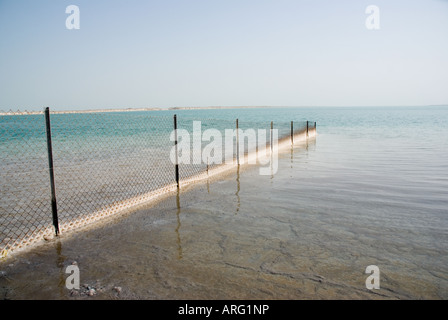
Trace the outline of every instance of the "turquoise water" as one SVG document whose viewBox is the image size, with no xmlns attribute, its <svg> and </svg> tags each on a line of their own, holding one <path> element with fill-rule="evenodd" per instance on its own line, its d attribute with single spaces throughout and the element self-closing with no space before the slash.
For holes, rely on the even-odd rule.
<svg viewBox="0 0 448 320">
<path fill-rule="evenodd" d="M 117 223 L 109 228 L 83 237 L 75 243 L 63 246 L 65 265 L 76 259 L 83 267 L 85 281 L 97 279 L 110 285 L 120 284 L 141 298 L 302 298 L 373 298 L 364 286 L 366 265 L 378 265 L 382 273 L 382 289 L 374 298 L 448 298 L 448 107 L 320 108 L 276 108 L 213 110 L 172 110 L 151 112 L 167 130 L 154 132 L 153 146 L 167 144 L 173 113 L 181 119 L 225 119 L 208 123 L 233 125 L 236 117 L 243 123 L 270 123 L 288 125 L 290 121 L 316 120 L 318 137 L 304 148 L 296 148 L 280 156 L 278 172 L 272 177 L 258 175 L 258 170 L 249 170 L 181 195 L 179 207 L 170 202 Z M 55 144 L 61 146 L 63 141 L 76 141 L 77 148 L 91 152 L 85 160 L 99 159 L 98 164 L 87 171 L 90 178 L 108 175 L 110 185 L 123 181 L 122 175 L 113 178 L 114 170 L 100 169 L 113 160 L 120 166 L 126 165 L 118 158 L 129 159 L 129 154 L 137 166 L 158 148 L 143 149 L 148 111 L 110 114 L 53 115 L 55 133 L 67 131 Z M 13 117 L 8 125 L 26 128 L 40 127 L 33 117 Z M 120 147 L 124 154 L 108 154 L 116 135 L 122 135 L 128 128 L 131 132 Z M 45 141 L 30 134 L 27 144 L 33 151 L 45 145 Z M 79 152 L 68 149 L 56 154 L 69 160 Z M 71 199 L 72 180 L 60 177 L 67 185 L 65 198 Z M 48 297 L 66 297 L 68 293 L 62 290 L 48 293 Z M 92 187 L 82 196 L 90 201 L 96 201 Z M 104 122 L 99 134 L 89 130 L 89 122 L 95 127 Z M 46 152 L 32 158 L 46 165 Z M 75 175 L 84 172 L 82 157 Z M 16 297 L 25 296 L 28 289 L 17 290 Z M 211 280 L 221 279 L 219 290 Z M 70 203 L 62 201 L 61 208 L 68 208 Z M 52 279 L 41 280 L 51 287 Z M 43 169 L 43 181 L 47 178 L 47 171 Z M 93 241 L 86 252 L 86 242 Z M 132 271 L 122 276 L 123 269 Z M 138 180 L 138 175 L 127 180 Z M 30 266 L 46 265 L 42 262 Z"/>
<path fill-rule="evenodd" d="M 269 129 L 272 120 L 281 137 L 289 135 L 290 121 L 295 121 L 295 128 L 303 127 L 306 120 L 317 121 L 319 141 L 329 140 L 330 145 L 338 145 L 338 149 L 326 154 L 327 159 L 335 158 L 333 162 L 327 162 L 328 169 L 352 166 L 352 172 L 371 172 L 372 176 L 389 174 L 391 178 L 401 172 L 400 179 L 411 182 L 420 181 L 419 189 L 427 186 L 428 200 L 435 196 L 429 192 L 446 193 L 447 152 L 448 148 L 448 107 L 358 107 L 320 107 L 316 108 L 257 108 L 189 110 L 167 110 L 143 112 L 92 113 L 80 114 L 55 114 L 51 115 L 54 160 L 57 186 L 63 198 L 88 186 L 88 202 L 107 185 L 112 193 L 114 184 L 133 181 L 128 176 L 142 176 L 137 184 L 144 185 L 151 177 L 152 169 L 157 176 L 151 190 L 173 182 L 172 165 L 169 158 L 173 143 L 169 138 L 173 128 L 173 115 L 177 113 L 178 127 L 191 131 L 192 120 L 202 120 L 202 131 L 212 127 L 221 130 L 235 128 L 235 119 L 239 119 L 240 128 Z M 20 198 L 27 198 L 20 193 L 26 189 L 38 190 L 40 195 L 31 195 L 40 202 L 47 202 L 41 197 L 48 197 L 48 163 L 44 122 L 44 115 L 0 116 L 0 148 L 2 192 L 18 193 Z M 181 178 L 205 170 L 205 164 L 181 168 Z M 122 200 L 131 194 L 124 192 L 122 196 L 113 200 Z M 8 203 L 2 202 L 3 211 L 8 211 Z M 130 166 L 135 173 L 129 175 Z M 137 189 L 141 193 L 149 189 Z M 336 158 L 337 153 L 344 156 Z M 38 173 L 34 179 L 32 173 Z M 405 182 L 402 188 L 408 188 Z"/>
<path fill-rule="evenodd" d="M 173 111 L 155 111 L 153 112 L 122 112 L 51 114 L 52 151 L 58 216 L 60 224 L 71 223 L 75 220 L 101 210 L 108 210 L 116 204 L 132 198 L 144 195 L 175 183 L 175 167 L 170 156 L 174 146 L 171 134 L 174 130 Z M 0 116 L 0 188 L 1 192 L 0 205 L 0 250 L 14 248 L 18 241 L 51 226 L 52 222 L 50 183 L 45 122 L 44 114 L 34 115 L 12 115 Z M 201 120 L 202 130 L 213 128 L 222 132 L 226 129 L 235 129 L 235 119 L 231 114 L 215 113 L 211 110 L 208 112 L 189 112 L 179 111 L 177 125 L 178 129 L 185 129 L 191 133 L 193 120 Z M 180 178 L 184 179 L 205 171 L 208 167 L 207 162 L 178 165 Z M 241 128 L 268 129 L 271 121 L 247 118 L 239 124 Z M 290 135 L 290 123 L 275 122 L 275 126 L 280 129 L 280 134 Z M 197 161 L 197 154 L 191 153 L 192 160 Z M 296 128 L 303 127 L 303 122 L 298 122 Z M 234 154 L 235 150 L 230 150 L 230 154 Z"/>
<path fill-rule="evenodd" d="M 184 128 L 190 131 L 192 120 L 202 120 L 202 129 L 215 128 L 221 130 L 235 127 L 235 119 L 239 119 L 240 128 L 269 128 L 272 120 L 280 136 L 289 134 L 291 120 L 295 121 L 297 127 L 304 126 L 304 120 L 317 121 L 319 141 L 329 140 L 331 145 L 338 145 L 339 152 L 331 152 L 344 155 L 343 161 L 335 157 L 333 163 L 326 163 L 331 170 L 331 166 L 352 166 L 352 171 L 365 172 L 370 169 L 373 175 L 383 175 L 387 172 L 392 177 L 401 172 L 401 178 L 409 182 L 420 181 L 420 189 L 428 185 L 428 191 L 446 192 L 445 184 L 448 161 L 448 107 L 416 107 L 348 108 L 322 107 L 317 108 L 266 108 L 183 110 L 87 114 L 55 114 L 51 115 L 53 143 L 54 163 L 60 184 L 68 179 L 63 169 L 94 164 L 93 171 L 109 166 L 113 170 L 130 165 L 144 169 L 158 167 L 160 171 L 173 169 L 168 157 L 173 144 L 169 136 L 173 129 L 173 114 L 178 115 L 178 128 Z M 17 182 L 23 173 L 40 172 L 45 175 L 48 163 L 43 115 L 0 116 L 0 151 L 2 184 L 9 185 L 11 181 Z M 205 169 L 203 165 L 185 171 L 195 172 Z M 172 175 L 168 174 L 168 180 L 172 181 Z M 24 177 L 23 181 L 30 181 L 29 177 Z M 122 181 L 122 175 L 115 178 Z M 331 160 L 331 154 L 325 154 Z M 434 197 L 428 192 L 428 198 Z"/>
</svg>

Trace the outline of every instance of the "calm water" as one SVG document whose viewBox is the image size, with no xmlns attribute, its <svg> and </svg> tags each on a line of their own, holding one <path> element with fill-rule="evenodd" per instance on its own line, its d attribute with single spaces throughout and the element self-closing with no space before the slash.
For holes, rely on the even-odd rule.
<svg viewBox="0 0 448 320">
<path fill-rule="evenodd" d="M 7 298 L 69 298 L 69 291 L 64 288 L 64 268 L 75 260 L 80 266 L 82 281 L 100 289 L 96 298 L 112 298 L 117 296 L 112 288 L 119 285 L 124 289 L 120 297 L 157 299 L 176 298 L 222 299 L 230 298 L 343 299 L 448 299 L 448 107 L 404 107 L 400 108 L 303 108 L 212 110 L 176 110 L 179 116 L 247 121 L 256 122 L 266 120 L 286 123 L 292 119 L 317 121 L 318 137 L 303 147 L 297 147 L 281 155 L 278 173 L 273 176 L 260 176 L 254 167 L 232 173 L 220 180 L 198 185 L 151 208 L 141 210 L 97 229 L 58 241 L 0 266 L 8 277 L 0 278 L 2 294 Z M 381 289 L 372 292 L 365 288 L 365 267 L 376 264 L 380 269 Z M 157 115 L 170 116 L 174 111 L 157 111 Z M 142 116 L 130 113 L 129 117 Z"/>
</svg>

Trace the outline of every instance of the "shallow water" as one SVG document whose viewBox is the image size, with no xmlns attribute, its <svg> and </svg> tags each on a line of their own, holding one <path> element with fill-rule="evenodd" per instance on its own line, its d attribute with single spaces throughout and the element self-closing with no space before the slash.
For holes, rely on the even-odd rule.
<svg viewBox="0 0 448 320">
<path fill-rule="evenodd" d="M 272 176 L 259 176 L 257 167 L 244 168 L 218 180 L 190 187 L 156 205 L 110 221 L 98 228 L 77 233 L 66 234 L 44 246 L 0 262 L 0 296 L 9 299 L 115 299 L 413 299 L 448 299 L 448 186 L 447 109 L 435 108 L 428 110 L 412 109 L 408 112 L 398 109 L 379 111 L 369 109 L 313 111 L 318 121 L 318 137 L 304 146 L 299 146 L 281 155 L 278 172 Z M 65 268 L 74 261 L 78 263 L 82 283 L 98 289 L 95 296 L 73 296 L 65 286 Z M 370 265 L 378 265 L 380 272 L 380 290 L 367 290 L 365 268 Z M 118 286 L 123 290 L 119 293 L 112 288 Z"/>
<path fill-rule="evenodd" d="M 62 231 L 84 222 L 79 222 L 87 217 L 113 213 L 117 206 L 124 206 L 127 200 L 145 196 L 175 183 L 175 168 L 170 156 L 174 145 L 170 135 L 173 129 L 173 114 L 150 112 L 122 112 L 74 114 L 51 114 L 52 150 L 59 225 Z M 0 252 L 11 252 L 42 238 L 43 234 L 52 233 L 51 197 L 44 114 L 31 115 L 12 115 L 0 116 Z M 224 131 L 235 127 L 235 120 L 210 120 L 207 113 L 193 117 L 182 116 L 178 118 L 177 127 L 188 134 L 188 142 L 184 143 L 184 136 L 179 132 L 179 152 L 180 156 L 179 176 L 182 181 L 216 166 L 208 157 L 203 159 L 201 150 L 190 152 L 190 147 L 196 145 L 189 136 L 195 120 L 199 120 L 204 134 L 206 129 L 214 128 L 221 136 Z M 215 156 L 221 160 L 236 157 L 236 138 L 227 149 L 226 139 L 222 139 L 222 155 Z M 271 122 L 266 120 L 262 123 L 250 122 L 246 120 L 239 125 L 253 130 L 267 128 Z M 269 129 L 265 135 L 258 135 L 257 141 L 260 146 L 269 139 Z M 290 123 L 284 123 L 282 134 L 290 134 Z M 304 128 L 303 120 L 295 123 L 296 132 Z M 204 147 L 208 143 L 204 139 L 198 143 Z M 185 160 L 184 153 L 190 155 Z M 276 121 L 276 128 L 281 125 Z"/>
<path fill-rule="evenodd" d="M 369 166 L 362 160 L 368 149 L 375 152 L 375 141 L 355 147 L 350 139 L 339 138 L 337 144 L 330 135 L 323 134 L 303 148 L 296 147 L 293 151 L 281 155 L 279 172 L 272 176 L 260 176 L 256 167 L 242 169 L 219 180 L 198 185 L 171 197 L 152 208 L 142 209 L 94 230 L 86 231 L 73 237 L 61 238 L 22 256 L 4 263 L 2 267 L 8 277 L 0 280 L 4 298 L 84 299 L 324 299 L 446 299 L 448 290 L 447 267 L 446 198 L 438 191 L 443 180 L 409 179 L 403 189 L 407 175 L 404 163 L 384 164 L 369 157 Z M 81 283 L 100 289 L 94 297 L 72 296 L 65 286 L 65 268 L 75 260 L 80 268 Z M 365 288 L 365 268 L 371 264 L 379 266 L 381 289 L 370 291 Z M 112 289 L 117 286 L 123 288 L 119 294 Z M 382 176 L 378 174 L 378 166 L 384 167 Z"/>
</svg>

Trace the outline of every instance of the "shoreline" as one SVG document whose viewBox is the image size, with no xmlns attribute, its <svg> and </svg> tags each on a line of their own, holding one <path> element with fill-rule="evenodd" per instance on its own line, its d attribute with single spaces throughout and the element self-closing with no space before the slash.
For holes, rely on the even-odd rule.
<svg viewBox="0 0 448 320">
<path fill-rule="evenodd" d="M 196 107 L 153 107 L 131 108 L 105 108 L 97 109 L 75 110 L 50 110 L 50 114 L 78 114 L 101 113 L 137 112 L 154 111 L 164 111 L 187 110 L 217 110 L 240 109 L 255 109 L 278 108 L 405 108 L 436 107 L 448 107 L 448 104 L 440 104 L 436 105 L 414 105 L 406 106 L 402 105 L 390 106 L 218 106 Z M 28 110 L 20 111 L 21 110 L 14 111 L 10 110 L 6 112 L 0 110 L 0 116 L 29 115 L 39 115 L 44 113 L 44 111 L 26 111 Z"/>
<path fill-rule="evenodd" d="M 51 114 L 77 114 L 100 113 L 110 113 L 129 112 L 162 111 L 185 110 L 203 110 L 236 109 L 248 109 L 271 108 L 276 108 L 271 106 L 211 106 L 207 107 L 173 107 L 161 108 L 157 107 L 139 108 L 129 108 L 107 109 L 98 109 L 76 110 L 60 110 L 50 111 Z M 0 116 L 27 115 L 36 115 L 43 114 L 45 111 L 26 111 L 28 110 L 20 111 L 21 110 L 14 111 L 10 110 L 7 112 L 0 112 Z M 295 108 L 294 106 L 289 108 Z"/>
</svg>

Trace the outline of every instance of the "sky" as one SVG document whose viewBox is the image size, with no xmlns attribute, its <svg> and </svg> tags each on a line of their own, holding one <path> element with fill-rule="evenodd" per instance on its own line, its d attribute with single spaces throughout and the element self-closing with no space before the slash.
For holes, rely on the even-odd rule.
<svg viewBox="0 0 448 320">
<path fill-rule="evenodd" d="M 258 0 L 108 0 L 0 0 L 0 110 L 42 110 L 45 106 L 55 110 L 79 110 L 105 108 L 190 107 L 228 106 L 407 106 L 448 104 L 448 0 Z M 70 14 L 65 11 L 70 4 L 79 7 L 79 29 L 68 29 L 65 23 Z M 370 15 L 365 9 L 374 4 L 379 10 L 379 29 L 368 29 L 365 24 Z"/>
</svg>

